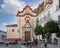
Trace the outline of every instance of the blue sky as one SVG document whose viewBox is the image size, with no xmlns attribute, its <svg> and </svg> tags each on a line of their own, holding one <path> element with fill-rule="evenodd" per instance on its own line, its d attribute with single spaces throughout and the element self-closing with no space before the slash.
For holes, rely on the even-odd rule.
<svg viewBox="0 0 60 48">
<path fill-rule="evenodd" d="M 34 9 L 38 7 L 38 5 L 43 1 L 41 0 L 0 0 L 0 30 L 2 30 L 6 31 L 6 26 L 4 25 L 11 24 L 16 24 L 17 20 L 16 22 L 16 14 L 18 10 L 22 10 L 28 3 L 30 5 L 32 9 Z"/>
</svg>

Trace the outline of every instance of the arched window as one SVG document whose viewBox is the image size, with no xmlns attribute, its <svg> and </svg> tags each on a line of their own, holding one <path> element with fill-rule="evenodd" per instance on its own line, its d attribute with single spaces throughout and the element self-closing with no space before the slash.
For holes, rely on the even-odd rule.
<svg viewBox="0 0 60 48">
<path fill-rule="evenodd" d="M 16 31 L 19 32 L 19 30 Z"/>
</svg>

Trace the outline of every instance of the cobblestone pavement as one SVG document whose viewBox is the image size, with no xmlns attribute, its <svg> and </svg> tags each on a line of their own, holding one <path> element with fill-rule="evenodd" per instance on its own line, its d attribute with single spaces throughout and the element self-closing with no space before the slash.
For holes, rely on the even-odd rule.
<svg viewBox="0 0 60 48">
<path fill-rule="evenodd" d="M 0 45 L 0 48 L 30 48 L 30 46 L 25 46 L 21 45 L 21 47 L 18 43 L 17 45 L 12 45 L 8 46 L 4 45 Z M 51 44 L 49 44 L 48 43 L 47 48 L 60 48 L 60 46 Z M 45 48 L 44 45 L 45 44 L 40 44 L 36 46 L 32 46 L 32 48 Z"/>
</svg>

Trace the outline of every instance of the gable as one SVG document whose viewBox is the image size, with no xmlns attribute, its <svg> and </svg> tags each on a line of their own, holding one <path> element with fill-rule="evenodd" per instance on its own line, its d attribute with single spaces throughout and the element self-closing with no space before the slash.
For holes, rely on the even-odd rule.
<svg viewBox="0 0 60 48">
<path fill-rule="evenodd" d="M 26 7 L 22 10 L 24 11 L 18 11 L 17 16 L 22 17 L 26 15 L 29 15 L 33 17 L 36 17 L 38 14 L 32 10 L 33 9 L 29 7 L 31 6 L 26 5 L 28 6 L 24 6 Z"/>
</svg>

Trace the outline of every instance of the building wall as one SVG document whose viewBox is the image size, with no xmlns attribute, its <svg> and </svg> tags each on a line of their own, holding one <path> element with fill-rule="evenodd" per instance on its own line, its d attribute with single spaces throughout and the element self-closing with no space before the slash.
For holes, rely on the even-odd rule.
<svg viewBox="0 0 60 48">
<path fill-rule="evenodd" d="M 0 42 L 3 43 L 6 41 L 6 32 L 5 31 L 1 31 L 0 29 Z"/>
<path fill-rule="evenodd" d="M 7 38 L 19 38 L 19 33 L 17 27 L 7 27 Z M 11 31 L 14 29 L 14 32 Z"/>
<path fill-rule="evenodd" d="M 23 28 L 26 23 L 25 21 L 25 18 L 26 16 L 23 17 L 17 17 L 17 24 L 18 24 L 18 28 L 20 32 L 20 38 L 23 38 L 24 35 L 23 35 L 25 32 L 23 30 L 29 30 L 25 28 L 25 29 L 23 29 Z M 29 16 L 30 17 L 30 23 L 32 28 L 30 29 L 31 30 L 31 37 L 32 37 L 32 35 L 35 37 L 34 28 L 36 26 L 36 19 L 37 19 L 37 17 L 31 17 L 31 16 Z M 33 34 L 32 33 L 33 32 Z M 32 38 L 31 39 L 32 39 Z"/>
<path fill-rule="evenodd" d="M 49 6 L 45 8 L 43 12 L 42 12 L 38 15 L 39 21 L 39 23 L 37 24 L 44 26 L 46 22 L 48 22 L 50 20 L 58 21 L 58 19 L 59 21 L 58 16 L 60 16 L 60 7 L 59 9 L 60 3 L 59 5 L 60 1 L 59 3 L 60 0 L 52 0 L 53 2 L 53 3 L 49 5 Z M 51 36 L 52 39 L 56 38 L 56 34 L 54 32 Z M 41 39 L 41 36 L 40 37 Z"/>
<path fill-rule="evenodd" d="M 59 4 L 59 0 L 53 0 L 53 2 L 49 7 L 45 8 L 45 10 L 40 14 L 39 15 L 39 22 L 40 20 L 39 25 L 40 23 L 43 27 L 45 23 L 50 20 L 58 21 L 58 17 L 60 14 Z"/>
</svg>

